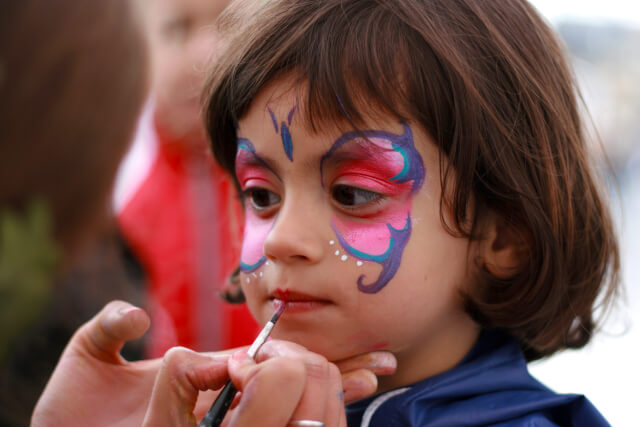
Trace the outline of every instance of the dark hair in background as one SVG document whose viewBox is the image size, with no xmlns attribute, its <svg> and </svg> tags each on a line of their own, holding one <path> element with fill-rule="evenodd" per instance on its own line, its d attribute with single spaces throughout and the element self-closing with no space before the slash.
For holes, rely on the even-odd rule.
<svg viewBox="0 0 640 427">
<path fill-rule="evenodd" d="M 52 212 L 56 237 L 67 253 L 72 252 L 101 225 L 109 211 L 109 194 L 119 162 L 132 139 L 137 117 L 147 91 L 147 49 L 132 10 L 131 2 L 124 0 L 78 2 L 74 0 L 2 0 L 0 7 L 0 206 L 21 210 L 36 196 L 47 201 Z"/>
<path fill-rule="evenodd" d="M 119 253 L 123 244 L 109 227 L 110 191 L 118 165 L 132 139 L 138 115 L 147 92 L 147 48 L 130 0 L 1 0 L 0 5 L 0 212 L 9 209 L 20 213 L 36 198 L 44 199 L 52 215 L 56 240 L 63 248 L 66 277 L 51 278 L 54 291 L 43 312 L 11 344 L 6 359 L 0 362 L 0 426 L 28 425 L 33 408 L 60 356 L 62 350 L 76 329 L 100 309 L 107 301 L 119 298 L 141 304 L 140 278 L 133 284 Z M 128 357 L 141 357 L 140 342 L 127 346 Z M 72 255 L 76 255 L 74 268 L 70 268 Z M 90 240 L 98 241 L 96 246 L 87 246 Z M 10 329 L 16 325 L 1 325 Z"/>
<path fill-rule="evenodd" d="M 224 168 L 234 172 L 237 124 L 261 89 L 275 79 L 289 73 L 305 88 L 305 113 L 312 129 L 335 122 L 360 127 L 370 108 L 393 114 L 402 120 L 414 120 L 426 129 L 441 151 L 443 198 L 441 205 L 441 220 L 451 233 L 479 239 L 482 221 L 488 211 L 498 214 L 526 245 L 526 263 L 508 280 L 493 276 L 480 259 L 477 282 L 463 291 L 466 309 L 481 326 L 505 329 L 518 339 L 529 361 L 565 348 L 580 348 L 589 341 L 595 326 L 594 312 L 599 294 L 605 306 L 611 302 L 618 283 L 619 253 L 610 215 L 601 196 L 588 155 L 577 104 L 578 92 L 562 47 L 547 24 L 526 1 L 475 0 L 326 0 L 322 1 L 278 0 L 267 3 L 230 43 L 227 54 L 220 59 L 208 82 L 206 121 L 214 153 Z"/>
</svg>

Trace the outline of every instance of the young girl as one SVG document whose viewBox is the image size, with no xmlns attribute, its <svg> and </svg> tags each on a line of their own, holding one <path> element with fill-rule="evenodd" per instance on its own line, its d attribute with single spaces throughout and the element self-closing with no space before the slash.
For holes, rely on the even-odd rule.
<svg viewBox="0 0 640 427">
<path fill-rule="evenodd" d="M 288 305 L 273 336 L 295 342 L 334 361 L 376 349 L 392 350 L 399 362 L 396 373 L 380 380 L 378 396 L 347 406 L 348 425 L 606 425 L 606 421 L 583 396 L 555 394 L 527 374 L 526 362 L 587 344 L 595 328 L 593 309 L 600 294 L 608 304 L 617 287 L 618 251 L 610 219 L 590 165 L 576 99 L 577 89 L 557 39 L 533 8 L 525 1 L 377 0 L 278 0 L 265 3 L 229 44 L 227 53 L 214 69 L 208 84 L 207 126 L 217 160 L 236 177 L 247 211 L 240 270 L 241 286 L 253 314 L 264 324 L 274 310 L 274 301 L 285 300 Z"/>
</svg>

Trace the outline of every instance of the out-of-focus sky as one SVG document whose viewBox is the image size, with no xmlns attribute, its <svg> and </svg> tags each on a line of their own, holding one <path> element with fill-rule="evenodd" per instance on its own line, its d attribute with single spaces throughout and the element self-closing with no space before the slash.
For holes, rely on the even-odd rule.
<svg viewBox="0 0 640 427">
<path fill-rule="evenodd" d="M 534 5 L 543 15 L 553 23 L 567 19 L 578 20 L 590 22 L 618 22 L 640 27 L 640 2 L 634 0 L 530 0 L 530 3 Z"/>
</svg>

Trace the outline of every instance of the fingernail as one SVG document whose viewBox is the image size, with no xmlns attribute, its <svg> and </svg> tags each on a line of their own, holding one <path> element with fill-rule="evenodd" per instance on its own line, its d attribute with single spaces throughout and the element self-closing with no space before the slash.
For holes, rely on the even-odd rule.
<svg viewBox="0 0 640 427">
<path fill-rule="evenodd" d="M 134 306 L 126 306 L 119 309 L 118 312 L 121 316 L 124 316 L 133 311 L 139 310 L 138 309 L 138 307 Z"/>
<path fill-rule="evenodd" d="M 352 393 L 373 393 L 376 389 L 378 384 L 377 377 L 369 371 L 359 371 L 350 373 L 343 375 L 342 380 L 344 389 L 348 390 Z"/>
<path fill-rule="evenodd" d="M 390 353 L 385 352 L 381 352 L 373 355 L 373 362 L 376 367 L 386 370 L 395 371 L 397 365 L 397 361 L 394 355 Z"/>
<path fill-rule="evenodd" d="M 241 350 L 241 351 L 234 352 L 231 357 L 235 362 L 239 363 L 243 363 L 249 360 L 249 357 L 246 351 Z"/>
</svg>

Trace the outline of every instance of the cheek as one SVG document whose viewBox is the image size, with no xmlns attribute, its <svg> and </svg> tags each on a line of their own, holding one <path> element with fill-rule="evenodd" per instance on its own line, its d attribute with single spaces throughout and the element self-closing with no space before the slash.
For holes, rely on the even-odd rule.
<svg viewBox="0 0 640 427">
<path fill-rule="evenodd" d="M 248 208 L 246 214 L 245 229 L 241 254 L 241 270 L 244 272 L 250 272 L 258 268 L 265 262 L 266 258 L 264 255 L 264 243 L 268 234 L 271 229 L 273 224 L 273 220 L 265 220 L 257 216 Z"/>
</svg>

